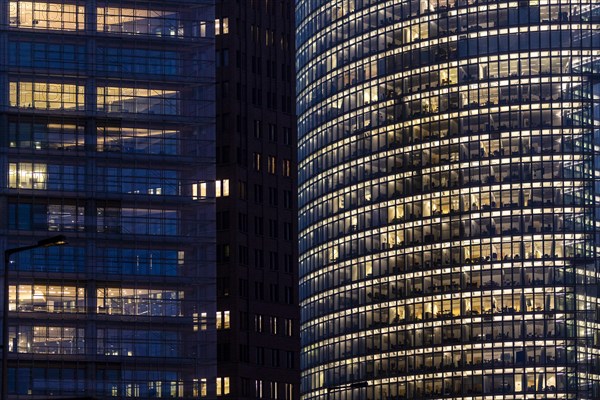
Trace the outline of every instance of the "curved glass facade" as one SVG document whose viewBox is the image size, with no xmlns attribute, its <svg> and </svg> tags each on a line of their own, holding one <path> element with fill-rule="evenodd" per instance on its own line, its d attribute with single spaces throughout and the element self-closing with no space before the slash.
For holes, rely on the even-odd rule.
<svg viewBox="0 0 600 400">
<path fill-rule="evenodd" d="M 214 109 L 214 1 L 94 1 L 68 0 L 30 1 L 0 0 L 0 190 L 0 249 L 29 245 L 49 236 L 64 234 L 70 243 L 66 246 L 43 248 L 12 255 L 9 266 L 8 318 L 2 317 L 8 331 L 7 393 L 9 399 L 56 398 L 183 398 L 214 397 L 216 391 L 215 202 Z"/>
<path fill-rule="evenodd" d="M 587 399 L 598 398 L 600 336 L 598 326 L 595 207 L 595 138 L 599 124 L 600 6 L 596 1 L 566 0 L 487 1 L 461 0 L 378 1 L 374 0 L 298 0 L 297 5 L 297 45 L 299 136 L 299 165 L 300 297 L 302 308 L 302 392 L 305 399 L 398 399 L 402 398 Z"/>
</svg>

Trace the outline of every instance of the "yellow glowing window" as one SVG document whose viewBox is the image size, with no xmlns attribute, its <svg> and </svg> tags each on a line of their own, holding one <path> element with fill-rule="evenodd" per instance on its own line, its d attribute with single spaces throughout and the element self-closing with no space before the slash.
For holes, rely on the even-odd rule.
<svg viewBox="0 0 600 400">
<path fill-rule="evenodd" d="M 208 326 L 208 316 L 206 312 L 202 312 L 200 315 L 200 330 L 207 330 Z"/>
<path fill-rule="evenodd" d="M 97 30 L 103 32 L 118 33 L 165 36 L 183 36 L 183 26 L 179 18 L 178 13 L 171 11 L 150 10 L 112 7 L 99 7 L 97 10 Z"/>
<path fill-rule="evenodd" d="M 198 182 L 200 183 L 196 183 L 192 184 L 192 199 L 195 200 L 205 199 L 207 196 L 207 182 Z"/>
<path fill-rule="evenodd" d="M 215 194 L 216 197 L 228 197 L 230 192 L 229 179 L 225 179 L 223 180 L 218 180 L 216 181 Z"/>
<path fill-rule="evenodd" d="M 224 329 L 229 329 L 231 326 L 230 315 L 230 311 L 224 311 L 223 314 L 223 325 Z"/>
<path fill-rule="evenodd" d="M 97 297 L 97 312 L 103 314 L 137 315 L 154 316 L 181 316 L 181 304 L 184 299 L 183 291 L 122 288 L 107 288 L 97 289 L 96 293 Z"/>
<path fill-rule="evenodd" d="M 206 397 L 207 395 L 208 390 L 207 389 L 207 380 L 206 378 L 202 378 L 200 381 L 200 394 L 202 397 Z"/>
<path fill-rule="evenodd" d="M 206 397 L 207 395 L 208 390 L 207 385 L 207 380 L 208 379 L 204 378 L 199 379 L 195 378 L 193 380 L 193 393 L 192 393 L 194 397 Z"/>
<path fill-rule="evenodd" d="M 276 169 L 277 161 L 275 156 L 268 156 L 267 160 L 268 162 L 268 171 L 270 174 L 274 174 L 276 173 Z"/>
<path fill-rule="evenodd" d="M 175 91 L 155 89 L 139 88 L 113 87 L 97 87 L 97 106 L 99 110 L 110 112 L 116 112 L 159 114 L 175 115 L 178 111 L 178 101 L 179 93 Z"/>
<path fill-rule="evenodd" d="M 199 330 L 207 330 L 208 326 L 208 313 L 204 312 L 199 314 L 197 313 L 193 313 L 193 329 L 195 332 Z"/>
<path fill-rule="evenodd" d="M 226 395 L 230 393 L 230 378 L 228 377 L 217 377 L 216 380 L 216 392 L 217 396 L 219 396 Z"/>
<path fill-rule="evenodd" d="M 85 312 L 85 289 L 73 286 L 23 285 L 11 286 L 9 292 L 9 306 L 11 311 L 28 312 Z"/>
<path fill-rule="evenodd" d="M 228 329 L 231 327 L 230 320 L 230 311 L 217 311 L 216 316 L 216 328 L 220 330 L 221 329 Z"/>
<path fill-rule="evenodd" d="M 75 110 L 84 108 L 84 86 L 80 86 L 73 84 L 57 83 L 35 82 L 10 82 L 10 105 L 15 107 L 50 110 Z"/>
<path fill-rule="evenodd" d="M 70 4 L 39 2 L 10 1 L 10 9 L 9 22 L 11 27 L 34 29 L 43 29 L 69 31 L 83 30 L 85 27 L 85 19 L 84 6 L 79 6 Z"/>
<path fill-rule="evenodd" d="M 215 34 L 217 35 L 224 34 L 228 34 L 229 32 L 229 22 L 228 17 L 224 17 L 223 19 L 216 19 L 215 22 Z"/>
<path fill-rule="evenodd" d="M 47 164 L 31 163 L 9 163 L 9 188 L 36 189 L 46 189 L 47 177 Z"/>
</svg>

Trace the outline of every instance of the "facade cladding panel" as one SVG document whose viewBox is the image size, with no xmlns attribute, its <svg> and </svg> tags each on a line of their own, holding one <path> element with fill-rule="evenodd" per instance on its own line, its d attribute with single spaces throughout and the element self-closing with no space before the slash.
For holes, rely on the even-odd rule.
<svg viewBox="0 0 600 400">
<path fill-rule="evenodd" d="M 217 178 L 223 190 L 217 201 L 217 253 L 218 379 L 223 385 L 217 395 L 241 400 L 261 398 L 291 400 L 299 400 L 299 326 L 297 248 L 296 136 L 294 106 L 294 0 L 218 0 L 216 4 L 217 90 Z"/>
<path fill-rule="evenodd" d="M 214 96 L 214 6 L 209 0 L 149 2 L 23 1 L 1 0 L 0 5 L 0 128 L 3 133 L 0 148 L 0 173 L 4 176 L 0 195 L 2 248 L 30 245 L 40 239 L 60 233 L 66 235 L 70 245 L 18 253 L 11 258 L 9 290 L 8 391 L 10 398 L 33 398 L 91 396 L 98 398 L 188 398 L 215 395 L 216 359 L 215 302 L 215 237 Z"/>
<path fill-rule="evenodd" d="M 299 200 L 302 393 L 305 399 L 493 398 L 498 399 L 599 399 L 598 271 L 595 265 L 596 245 L 594 175 L 599 112 L 600 6 L 597 1 L 514 1 L 434 0 L 430 1 L 300 0 L 297 4 L 297 38 L 299 138 Z"/>
</svg>

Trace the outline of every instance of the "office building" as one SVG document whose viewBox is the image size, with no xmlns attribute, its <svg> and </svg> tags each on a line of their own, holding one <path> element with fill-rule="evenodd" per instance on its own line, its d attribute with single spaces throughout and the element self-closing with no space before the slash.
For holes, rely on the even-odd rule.
<svg viewBox="0 0 600 400">
<path fill-rule="evenodd" d="M 293 400 L 299 399 L 299 310 L 297 298 L 296 137 L 294 105 L 294 2 L 290 0 L 220 0 L 216 2 L 217 92 L 217 182 L 222 189 L 217 200 L 217 279 L 218 379 L 223 384 L 216 394 L 224 398 L 241 399 L 263 398 Z"/>
<path fill-rule="evenodd" d="M 92 397 L 97 398 L 181 398 L 212 397 L 216 394 L 215 263 L 215 220 L 214 99 L 214 4 L 210 1 L 25 1 L 0 0 L 0 7 L 0 172 L 4 178 L 0 195 L 2 249 L 25 246 L 61 232 L 68 237 L 69 245 L 13 254 L 10 265 L 8 325 L 8 398 Z"/>
<path fill-rule="evenodd" d="M 296 11 L 297 37 L 299 140 L 299 215 L 302 395 L 304 399 L 402 399 L 406 398 L 503 399 L 599 399 L 599 362 L 597 236 L 597 144 L 599 109 L 600 4 L 584 0 L 479 1 L 471 0 L 394 1 L 360 0 L 299 0 Z"/>
</svg>

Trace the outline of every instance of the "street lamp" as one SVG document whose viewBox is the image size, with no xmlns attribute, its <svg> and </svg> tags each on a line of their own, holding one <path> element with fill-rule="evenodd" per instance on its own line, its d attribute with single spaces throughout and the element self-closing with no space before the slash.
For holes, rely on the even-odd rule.
<svg viewBox="0 0 600 400">
<path fill-rule="evenodd" d="M 327 400 L 330 400 L 331 396 L 331 392 L 335 392 L 342 391 L 348 389 L 353 389 L 364 388 L 369 386 L 369 382 L 367 381 L 362 381 L 358 382 L 347 384 L 340 385 L 326 388 L 327 392 Z"/>
<path fill-rule="evenodd" d="M 10 256 L 16 253 L 22 252 L 38 248 L 43 248 L 68 244 L 66 237 L 63 235 L 59 235 L 40 240 L 36 244 L 32 245 L 8 249 L 4 250 L 3 307 L 2 343 L 2 383 L 2 400 L 7 400 L 8 396 L 8 330 L 9 294 L 9 285 L 8 280 L 9 276 L 8 272 L 9 270 Z"/>
</svg>

